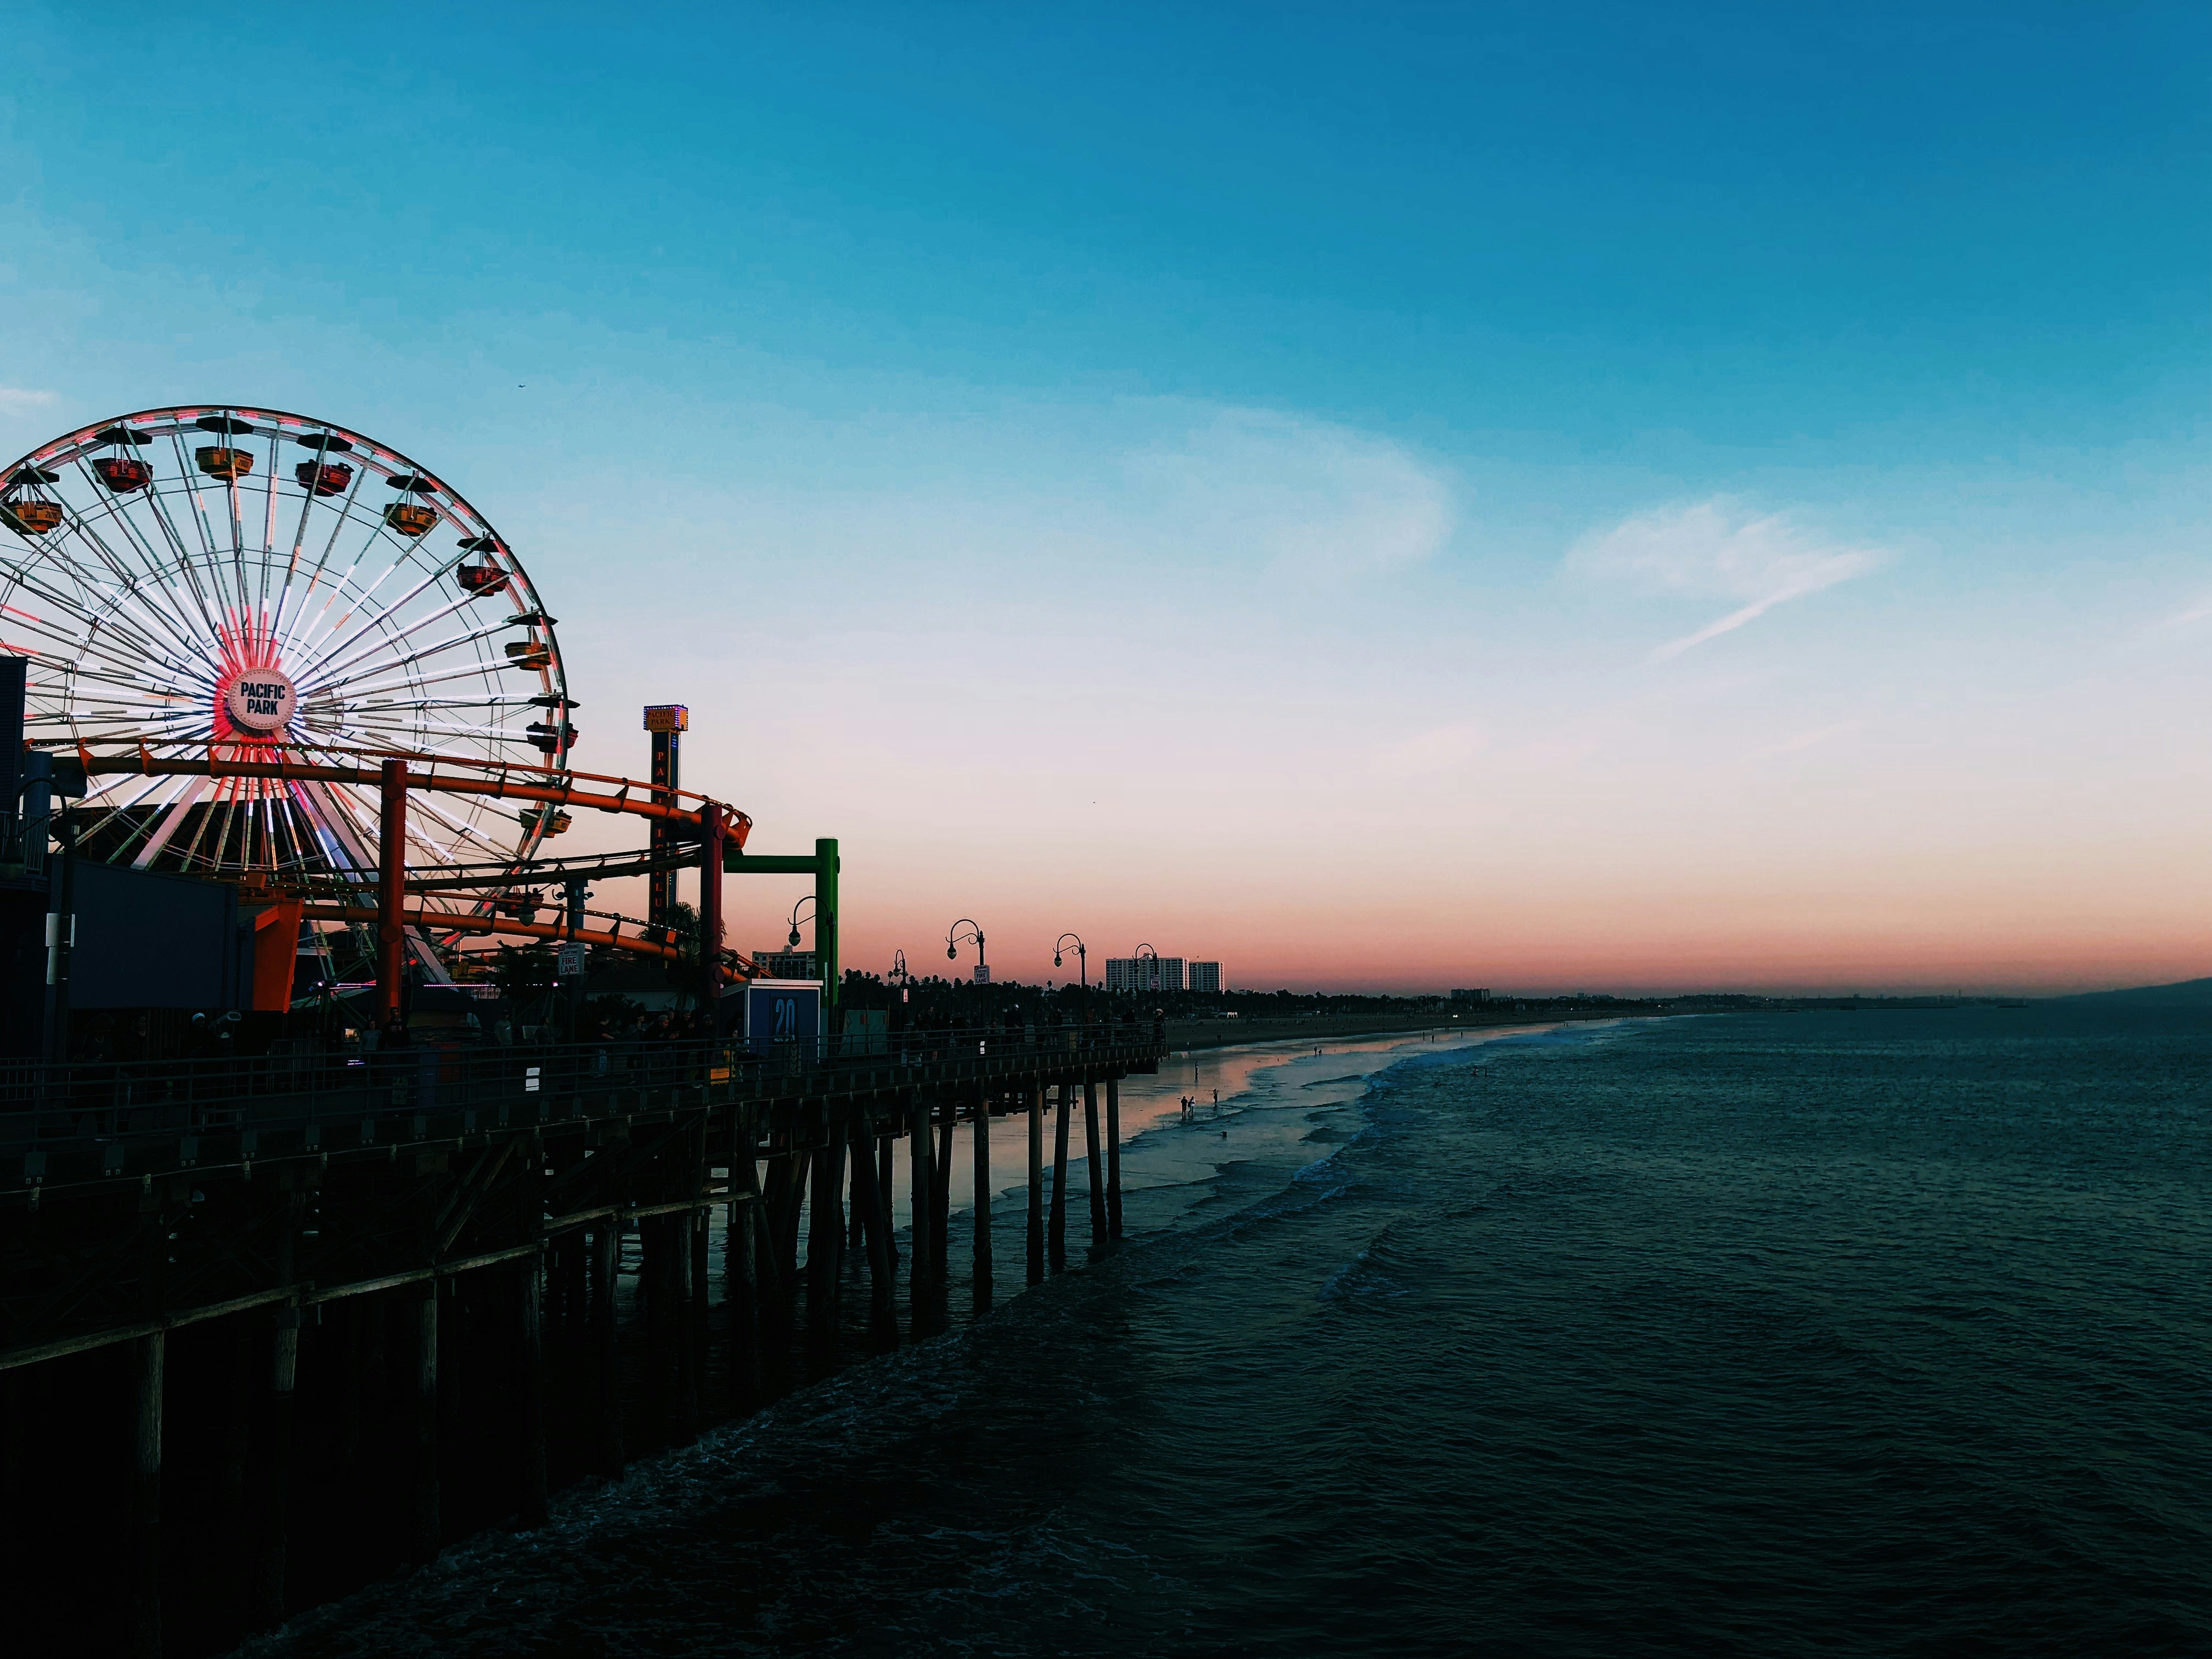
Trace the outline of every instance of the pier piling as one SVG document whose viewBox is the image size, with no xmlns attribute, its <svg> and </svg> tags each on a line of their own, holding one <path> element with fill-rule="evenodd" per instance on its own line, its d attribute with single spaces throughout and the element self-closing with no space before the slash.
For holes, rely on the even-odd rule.
<svg viewBox="0 0 2212 1659">
<path fill-rule="evenodd" d="M 989 1137 L 990 1130 L 990 1097 L 988 1087 L 977 1090 L 974 1110 L 974 1299 L 979 1310 L 989 1306 L 993 1297 L 993 1255 L 990 1227 L 991 1174 Z"/>
<path fill-rule="evenodd" d="M 166 1333 L 158 1330 L 139 1338 L 135 1344 L 136 1431 L 133 1500 L 133 1589 L 136 1607 L 134 1652 L 141 1659 L 160 1659 L 163 1645 L 161 1523 Z M 10 1510 L 28 1510 L 27 1495 L 10 1480 L 4 1503 Z M 17 1404 L 12 1389 L 0 1405 L 13 1408 Z"/>
<path fill-rule="evenodd" d="M 653 1444 L 691 1439 L 711 1418 L 754 1408 L 854 1346 L 890 1352 L 900 1340 L 892 1187 L 897 1136 L 910 1138 L 912 1333 L 920 1339 L 944 1328 L 952 1152 L 963 1111 L 972 1112 L 976 1311 L 994 1300 L 993 1115 L 1025 1115 L 1025 1280 L 1064 1269 L 1070 1127 L 1083 1080 L 1097 1252 L 1111 1249 L 1117 1169 L 1100 1144 L 1095 1085 L 1158 1063 L 1149 1040 L 1084 1043 L 990 1031 L 902 1054 L 737 1059 L 726 1048 L 603 1054 L 546 1049 L 362 1067 L 243 1064 L 155 1081 L 143 1099 L 189 1101 L 189 1114 L 130 1105 L 88 1132 L 82 1107 L 33 1126 L 40 1162 L 11 1152 L 0 1168 L 44 1170 L 47 1182 L 0 1192 L 0 1557 L 52 1595 L 18 1601 L 12 1634 L 27 1651 L 214 1652 L 277 1623 L 311 1597 L 344 1590 L 489 1526 L 544 1527 L 555 1492 L 593 1474 L 618 1478 L 640 1428 Z M 868 1308 L 844 1342 L 839 1302 L 865 1251 Z M 722 1310 L 707 1307 L 715 1212 L 727 1218 Z M 132 1103 L 106 1071 L 68 1081 L 78 1101 L 100 1088 Z M 1050 1205 L 1045 1198 L 1043 1116 L 1057 1105 Z M 702 1379 L 727 1358 L 728 1393 L 702 1402 Z M 55 1524 L 21 1494 L 68 1494 Z M 109 1447 L 88 1479 L 80 1446 Z"/>
<path fill-rule="evenodd" d="M 619 1479 L 626 1462 L 619 1389 L 619 1361 L 616 1295 L 620 1253 L 620 1219 L 611 1216 L 599 1219 L 592 1236 L 592 1333 L 596 1372 L 594 1405 L 599 1430 L 597 1453 L 599 1472 L 609 1479 Z"/>
<path fill-rule="evenodd" d="M 1093 1260 L 1103 1255 L 1107 1248 L 1108 1229 L 1104 1188 L 1102 1176 L 1096 1082 L 1087 1075 L 1084 1081 L 1085 1118 L 1088 1169 L 1088 1190 L 1091 1237 L 1089 1254 Z"/>
<path fill-rule="evenodd" d="M 911 1339 L 918 1341 L 927 1336 L 933 1327 L 927 1313 L 936 1282 L 933 1216 L 935 1208 L 934 1146 L 927 1102 L 918 1091 L 910 1095 L 906 1103 L 909 1117 L 909 1191 L 911 1222 L 909 1292 Z"/>
<path fill-rule="evenodd" d="M 411 1554 L 416 1560 L 426 1563 L 436 1558 L 442 1543 L 441 1492 L 439 1463 L 439 1285 L 435 1278 L 422 1282 L 416 1296 L 416 1328 L 415 1349 L 415 1420 L 414 1500 L 412 1507 Z"/>
<path fill-rule="evenodd" d="M 524 1529 L 536 1529 L 546 1523 L 549 1504 L 542 1279 L 538 1259 L 526 1256 L 520 1275 L 517 1360 L 520 1375 L 520 1416 L 521 1474 L 519 1514 Z"/>
<path fill-rule="evenodd" d="M 878 1171 L 866 1123 L 856 1114 L 850 1121 L 855 1218 L 862 1224 L 870 1276 L 870 1329 L 872 1346 L 878 1352 L 889 1352 L 898 1345 L 894 1298 L 894 1267 L 890 1246 L 890 1218 L 888 1191 L 878 1186 Z"/>
<path fill-rule="evenodd" d="M 1118 1245 L 1122 1237 L 1121 1203 L 1119 1148 L 1121 1139 L 1118 1080 L 1109 1075 L 1105 1083 L 1106 1105 L 1105 1153 L 1107 1168 L 1106 1194 L 1109 1244 Z"/>
<path fill-rule="evenodd" d="M 1045 1275 L 1045 1230 L 1042 1160 L 1044 1085 L 1041 1080 L 1031 1085 L 1028 1114 L 1028 1175 L 1027 1284 L 1033 1285 L 1042 1283 Z"/>
<path fill-rule="evenodd" d="M 844 1231 L 842 1207 L 843 1146 L 825 1115 L 823 1132 L 830 1138 L 813 1155 L 814 1176 L 811 1206 L 806 1278 L 809 1364 L 818 1375 L 835 1364 L 839 1311 L 838 1304 Z"/>
</svg>

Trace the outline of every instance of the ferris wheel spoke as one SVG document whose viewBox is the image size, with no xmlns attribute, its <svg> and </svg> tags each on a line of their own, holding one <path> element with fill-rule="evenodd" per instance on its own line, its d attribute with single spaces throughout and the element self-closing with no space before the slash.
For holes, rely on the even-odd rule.
<svg viewBox="0 0 2212 1659">
<path fill-rule="evenodd" d="M 413 690 L 456 679 L 481 677 L 489 682 L 505 665 L 483 658 L 434 673 L 405 678 L 369 685 L 351 687 L 350 695 L 356 699 L 380 696 L 387 692 Z M 488 703 L 507 702 L 529 702 L 530 697 L 489 691 L 485 697 L 474 701 Z"/>
<path fill-rule="evenodd" d="M 220 637 L 220 624 L 199 580 L 198 567 L 181 532 L 178 529 L 165 498 L 167 492 L 157 483 L 149 485 L 143 493 L 147 510 L 161 530 L 170 550 L 173 570 L 189 595 L 210 642 Z"/>
<path fill-rule="evenodd" d="M 430 660 L 459 647 L 492 638 L 512 623 L 504 620 L 486 629 L 450 636 L 423 647 L 410 655 L 394 661 L 377 664 L 370 672 L 388 672 L 416 662 Z M 325 693 L 343 688 L 349 684 L 348 678 L 321 678 L 313 682 L 318 693 Z"/>
<path fill-rule="evenodd" d="M 506 757 L 488 756 L 479 750 L 466 750 L 453 747 L 450 744 L 425 736 L 421 740 L 408 745 L 380 745 L 384 747 L 405 746 L 412 752 L 434 757 L 481 763 L 489 761 L 504 761 Z M 368 734 L 380 730 L 404 735 L 416 735 L 416 728 L 398 727 L 374 727 L 365 726 L 359 728 Z M 534 767 L 538 763 L 525 763 Z"/>
<path fill-rule="evenodd" d="M 257 607 L 265 612 L 269 600 L 270 558 L 276 544 L 276 527 L 277 473 L 280 462 L 279 447 L 283 435 L 273 427 L 268 432 L 268 464 L 264 478 L 264 524 Z"/>
<path fill-rule="evenodd" d="M 281 640 L 288 617 L 287 607 L 305 544 L 307 530 L 317 497 L 314 488 L 309 485 L 301 489 L 300 514 L 295 526 L 283 578 L 272 613 L 272 630 Z M 325 456 L 324 452 L 317 451 L 318 465 Z M 271 546 L 273 551 L 274 544 L 272 513 Z M 272 478 L 276 464 L 272 462 Z"/>
<path fill-rule="evenodd" d="M 210 827 L 216 831 L 211 849 L 205 854 L 208 864 L 218 868 L 222 866 L 224 851 L 228 844 L 229 830 L 237 789 L 237 781 L 226 779 L 221 781 L 210 805 L 210 811 L 204 816 L 191 847 L 187 849 L 187 862 L 195 862 L 200 858 L 202 844 Z"/>
<path fill-rule="evenodd" d="M 35 576 L 29 568 L 0 560 L 0 571 L 3 571 L 14 586 L 36 597 L 43 603 L 67 613 L 87 630 L 95 627 L 99 619 L 95 612 L 83 607 L 82 601 L 42 575 Z M 20 618 L 24 613 L 15 611 Z"/>
<path fill-rule="evenodd" d="M 431 562 L 431 568 L 422 581 L 398 599 L 387 603 L 378 615 L 385 618 L 394 615 L 439 580 L 466 562 L 465 555 L 446 562 Z M 475 602 L 478 595 L 465 592 L 459 600 L 423 620 L 427 622 Z M 308 660 L 307 668 L 325 659 L 344 643 L 334 640 L 318 648 L 320 654 Z"/>
<path fill-rule="evenodd" d="M 370 467 L 364 464 L 357 468 L 343 502 L 335 506 L 331 528 L 317 561 L 314 571 L 301 599 L 303 606 L 325 573 L 344 526 L 351 520 L 352 510 L 371 473 Z M 284 647 L 288 653 L 304 644 L 305 635 L 296 639 L 288 632 L 284 636 Z M 326 459 L 327 451 L 317 452 Z"/>
<path fill-rule="evenodd" d="M 380 638 L 368 640 L 352 655 L 333 664 L 330 655 L 343 645 L 351 645 L 371 629 L 386 621 L 392 613 L 388 610 L 344 641 L 333 641 L 329 649 L 301 664 L 301 677 L 311 678 L 319 672 L 333 674 L 379 649 L 396 646 L 418 631 L 476 603 L 478 596 L 465 592 L 457 599 L 411 621 L 396 633 L 388 632 Z M 422 591 L 419 587 L 405 598 L 410 599 Z M 511 624 L 504 620 L 493 629 Z"/>
<path fill-rule="evenodd" d="M 216 543 L 207 521 L 204 493 L 194 479 L 193 466 L 188 463 L 183 439 L 179 433 L 173 431 L 168 436 L 177 461 L 177 475 L 189 499 L 203 556 L 211 563 L 217 556 Z"/>
<path fill-rule="evenodd" d="M 444 737 L 479 737 L 515 744 L 528 744 L 531 740 L 526 732 L 502 726 L 465 725 L 456 722 L 388 720 L 375 720 L 369 717 L 379 710 L 356 710 L 351 723 L 362 729 L 392 731 L 412 731 Z"/>
<path fill-rule="evenodd" d="M 531 696 L 500 692 L 493 689 L 498 683 L 495 677 L 509 666 L 480 656 L 472 659 L 464 657 L 450 667 L 436 668 L 431 659 L 444 653 L 426 652 L 421 657 L 396 664 L 380 665 L 382 668 L 404 670 L 417 663 L 433 667 L 435 672 L 410 673 L 362 687 L 344 683 L 317 688 L 318 699 L 327 699 L 336 690 L 345 689 L 352 700 L 421 690 L 457 680 L 481 678 L 488 687 L 483 697 L 463 701 L 486 704 L 501 702 L 530 702 Z"/>
<path fill-rule="evenodd" d="M 312 660 L 335 631 L 345 626 L 356 611 L 367 604 L 367 592 L 356 586 L 355 579 L 361 571 L 362 561 L 358 556 L 334 580 L 322 608 L 292 648 L 296 659 Z M 332 610 L 343 601 L 343 606 L 333 617 Z"/>
<path fill-rule="evenodd" d="M 325 841 L 325 854 L 335 873 L 356 875 L 365 883 L 372 879 L 375 861 L 367 849 L 374 843 L 341 802 L 350 799 L 345 792 L 332 785 L 289 783 L 289 787 Z"/>
<path fill-rule="evenodd" d="M 423 813 L 410 810 L 405 839 L 411 844 L 418 844 L 429 848 L 434 858 L 407 860 L 411 867 L 425 867 L 433 864 L 449 866 L 466 861 L 459 857 L 451 845 L 436 841 L 420 827 Z M 423 804 L 419 800 L 410 799 L 410 808 L 419 807 Z M 434 811 L 428 816 L 437 817 L 441 816 Z"/>
<path fill-rule="evenodd" d="M 383 562 L 383 568 L 366 587 L 358 588 L 346 611 L 330 624 L 330 634 L 320 642 L 313 642 L 312 634 L 301 641 L 301 652 L 306 659 L 313 661 L 328 654 L 328 642 L 355 613 L 368 605 L 383 585 L 406 562 L 408 547 L 396 544 L 381 516 L 365 522 L 369 533 L 337 586 L 340 592 L 353 583 L 354 576 L 374 555 Z"/>
<path fill-rule="evenodd" d="M 422 802 L 431 815 L 443 823 L 458 836 L 489 851 L 495 859 L 508 856 L 506 849 L 500 848 L 480 831 L 475 824 L 453 813 L 441 804 L 426 795 Z"/>
<path fill-rule="evenodd" d="M 271 629 L 281 651 L 289 654 L 289 630 L 294 619 L 290 607 L 295 578 L 298 571 L 318 496 L 315 486 L 302 487 L 300 514 L 295 527 L 284 577 L 272 615 Z M 366 471 L 362 468 L 351 478 L 344 501 L 337 505 L 334 511 L 341 524 Z M 314 465 L 320 465 L 330 459 L 327 447 L 314 448 Z M 322 562 L 319 562 L 301 599 L 312 592 L 315 580 L 319 578 Z M 326 562 L 329 545 L 335 538 L 335 527 L 331 540 L 326 541 L 323 562 Z"/>
<path fill-rule="evenodd" d="M 159 581 L 163 560 L 128 507 L 133 496 L 101 495 L 99 487 L 87 476 L 89 470 L 86 459 L 81 456 L 76 464 L 79 475 L 92 492 L 96 506 L 93 511 L 79 514 L 80 520 L 97 535 L 96 526 L 105 524 L 112 529 L 118 541 L 136 556 L 136 564 L 125 563 L 131 584 L 135 588 L 150 580 Z M 173 612 L 179 623 L 185 621 L 183 611 Z M 108 545 L 103 536 L 102 545 Z"/>
<path fill-rule="evenodd" d="M 113 586 L 95 579 L 66 553 L 66 544 L 52 550 L 58 562 L 65 562 L 81 585 L 103 591 L 110 605 L 119 610 L 118 592 L 135 605 L 144 605 L 137 591 L 140 574 L 101 537 L 92 514 L 71 508 L 71 533 L 84 543 L 96 562 L 113 579 Z M 170 632 L 158 615 L 149 614 L 148 617 L 161 631 Z M 149 652 L 156 650 L 150 637 L 142 636 L 142 642 Z M 173 634 L 173 642 L 190 648 L 185 638 Z"/>
<path fill-rule="evenodd" d="M 234 579 L 236 605 L 239 611 L 245 612 L 251 609 L 251 599 L 246 580 L 240 483 L 236 478 L 222 479 L 224 505 L 227 508 L 230 536 L 228 550 Z M 232 434 L 223 434 L 228 441 Z"/>
<path fill-rule="evenodd" d="M 137 556 L 137 567 L 132 569 L 128 586 L 135 600 L 155 618 L 189 657 L 205 651 L 204 611 L 196 602 L 189 606 L 180 601 L 167 559 L 175 556 L 159 553 L 133 515 L 112 502 L 107 520 Z M 171 543 L 166 523 L 149 506 L 149 511 L 165 532 L 161 539 L 166 547 Z M 200 624 L 195 625 L 194 614 L 200 613 Z"/>
<path fill-rule="evenodd" d="M 165 775 L 148 780 L 117 780 L 105 788 L 89 792 L 88 799 L 96 799 L 112 789 L 120 794 L 120 786 L 128 782 L 139 782 L 142 787 L 127 799 L 111 799 L 106 804 L 108 810 L 89 830 L 81 834 L 80 840 L 96 842 L 101 833 L 118 818 L 126 814 L 166 787 L 175 787 L 173 780 Z"/>
<path fill-rule="evenodd" d="M 199 848 L 206 837 L 209 828 L 216 821 L 216 809 L 220 805 L 228 787 L 224 781 L 216 781 L 210 790 L 210 798 L 194 823 L 191 836 L 181 856 L 181 864 L 189 868 L 198 859 Z"/>
<path fill-rule="evenodd" d="M 304 817 L 288 781 L 280 782 L 273 795 L 272 810 L 283 827 L 285 837 L 290 849 L 288 862 L 290 867 L 303 872 L 312 868 L 314 862 L 310 847 L 302 837 L 301 819 Z"/>
<path fill-rule="evenodd" d="M 140 850 L 132 861 L 132 868 L 146 869 L 157 860 L 211 781 L 204 777 L 187 777 L 178 781 L 179 788 L 162 806 Z"/>
</svg>

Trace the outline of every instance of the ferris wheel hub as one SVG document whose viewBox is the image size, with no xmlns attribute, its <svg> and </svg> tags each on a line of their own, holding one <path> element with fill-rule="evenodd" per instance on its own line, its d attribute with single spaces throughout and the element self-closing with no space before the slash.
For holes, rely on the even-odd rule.
<svg viewBox="0 0 2212 1659">
<path fill-rule="evenodd" d="M 222 688 L 222 711 L 231 725 L 240 730 L 259 737 L 278 732 L 289 724 L 297 705 L 297 691 L 289 677 L 273 668 L 259 667 L 240 670 L 228 677 Z"/>
</svg>

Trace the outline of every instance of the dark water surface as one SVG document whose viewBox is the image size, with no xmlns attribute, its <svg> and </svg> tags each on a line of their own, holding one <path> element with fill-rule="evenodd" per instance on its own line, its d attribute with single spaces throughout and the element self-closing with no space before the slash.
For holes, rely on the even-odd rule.
<svg viewBox="0 0 2212 1659">
<path fill-rule="evenodd" d="M 849 1372 L 606 1488 L 570 1494 L 544 1532 L 487 1536 L 252 1645 L 265 1655 L 1133 1654 L 2212 1654 L 2211 1020 L 2200 1014 L 1972 1010 L 1718 1017 L 1232 1064 L 1219 1117 L 1148 1127 L 1127 1152 L 1132 1246 L 1114 1261 L 1010 1301 L 975 1328 Z"/>
</svg>

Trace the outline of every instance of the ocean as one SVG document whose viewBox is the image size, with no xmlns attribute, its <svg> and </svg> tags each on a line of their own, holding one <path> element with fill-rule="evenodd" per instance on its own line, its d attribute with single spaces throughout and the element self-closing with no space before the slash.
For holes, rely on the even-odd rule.
<svg viewBox="0 0 2212 1659">
<path fill-rule="evenodd" d="M 605 1485 L 567 1492 L 544 1530 L 488 1534 L 248 1645 L 252 1656 L 785 1655 L 2212 1655 L 2212 1016 L 2057 1006 L 1731 1015 L 1180 1056 L 1125 1097 L 1127 1247 L 1113 1258 L 1023 1294 L 1020 1194 L 998 1200 L 996 1309 L 939 1339 L 865 1363 Z M 994 1170 L 1018 1179 L 1019 1121 L 1002 1127 Z M 1071 1205 L 1071 1255 L 1088 1228 L 1080 1197 Z"/>
</svg>

